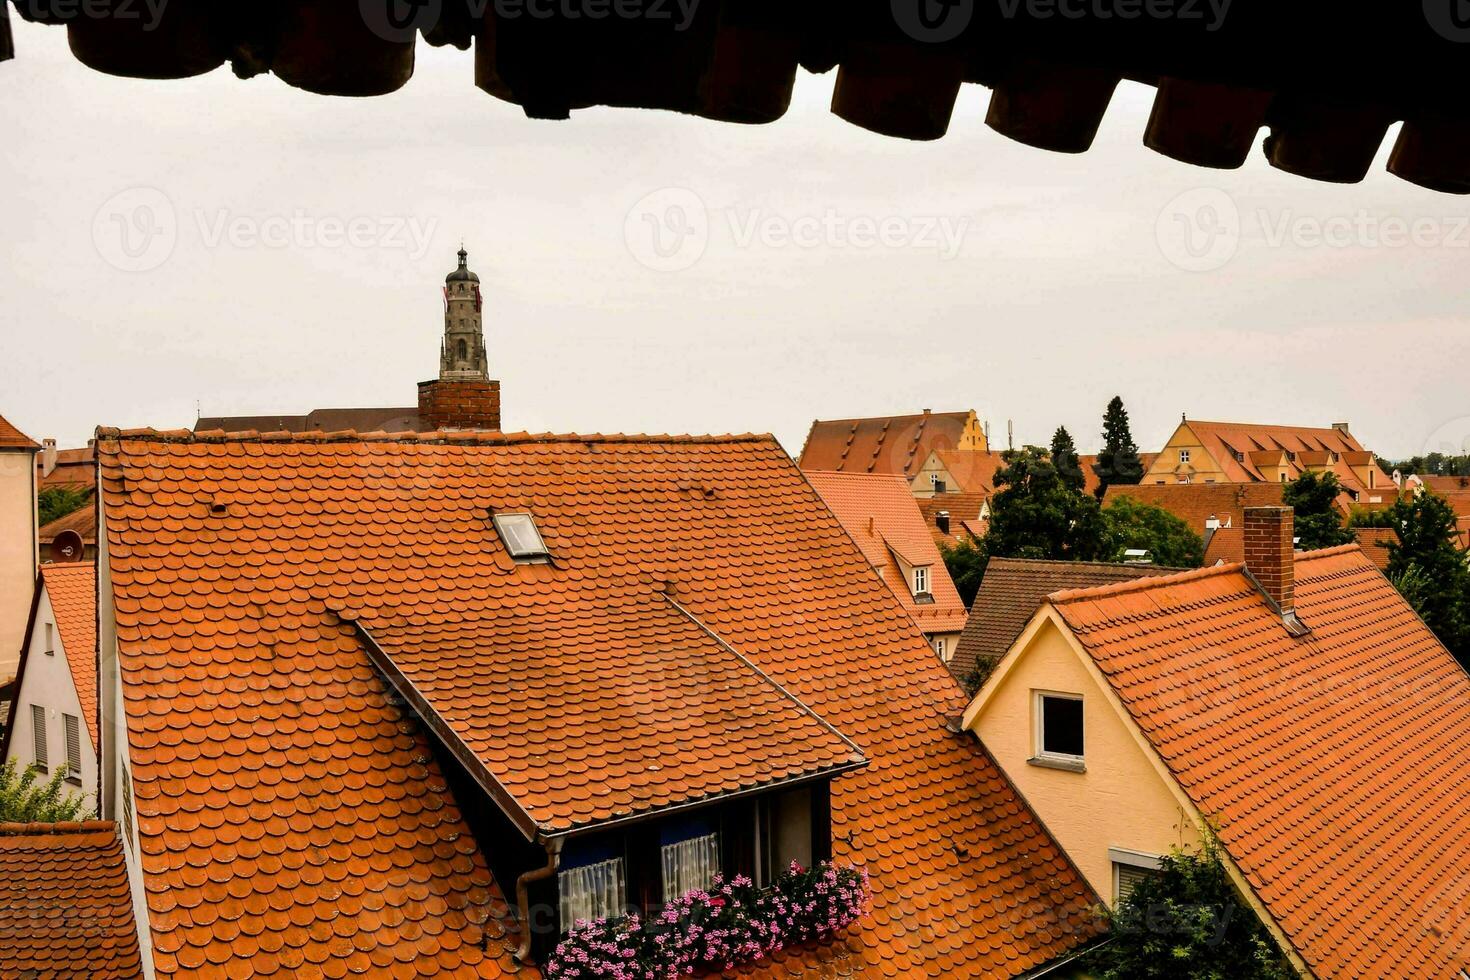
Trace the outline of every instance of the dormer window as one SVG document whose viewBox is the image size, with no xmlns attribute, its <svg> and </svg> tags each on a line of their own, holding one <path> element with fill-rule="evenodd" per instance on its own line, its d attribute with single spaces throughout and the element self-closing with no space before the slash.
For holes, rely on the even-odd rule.
<svg viewBox="0 0 1470 980">
<path fill-rule="evenodd" d="M 518 561 L 532 561 L 549 558 L 548 552 L 531 514 L 495 514 L 493 519 L 496 530 L 512 558 Z"/>
<path fill-rule="evenodd" d="M 930 593 L 930 573 L 927 565 L 913 568 L 912 585 L 913 583 L 913 592 L 915 596 L 925 595 Z"/>
</svg>

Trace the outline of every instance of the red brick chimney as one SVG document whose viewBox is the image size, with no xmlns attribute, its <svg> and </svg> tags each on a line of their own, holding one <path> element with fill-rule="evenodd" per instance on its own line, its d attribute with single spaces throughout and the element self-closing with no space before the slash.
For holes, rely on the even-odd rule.
<svg viewBox="0 0 1470 980">
<path fill-rule="evenodd" d="M 1295 637 L 1305 636 L 1311 630 L 1296 617 L 1294 602 L 1294 513 L 1291 507 L 1267 506 L 1246 508 L 1244 512 L 1244 538 L 1245 566 L 1268 600 L 1281 616 L 1285 627 Z"/>
<path fill-rule="evenodd" d="M 501 426 L 500 409 L 500 385 L 498 381 L 456 380 L 433 380 L 420 383 L 418 387 L 418 404 L 419 426 L 421 431 L 447 430 L 499 430 Z"/>
</svg>

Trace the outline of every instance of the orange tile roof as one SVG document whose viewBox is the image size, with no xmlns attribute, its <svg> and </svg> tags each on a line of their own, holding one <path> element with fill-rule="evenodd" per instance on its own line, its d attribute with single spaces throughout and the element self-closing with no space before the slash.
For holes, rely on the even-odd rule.
<svg viewBox="0 0 1470 980">
<path fill-rule="evenodd" d="M 916 415 L 821 421 L 813 422 L 799 458 L 803 470 L 901 474 L 911 478 L 924 463 L 931 452 L 957 447 L 973 412 L 925 413 Z"/>
<path fill-rule="evenodd" d="M 86 489 L 94 487 L 96 482 L 95 457 L 94 447 L 90 446 L 76 449 L 61 449 L 57 451 L 54 466 L 51 472 L 43 475 L 44 463 L 43 454 L 38 454 L 36 460 L 37 484 L 39 489 L 61 488 L 74 489 Z"/>
<path fill-rule="evenodd" d="M 41 566 L 41 574 L 52 608 L 62 644 L 95 752 L 99 746 L 98 733 L 96 611 L 96 568 L 93 562 L 49 563 Z"/>
<path fill-rule="evenodd" d="M 1205 547 L 1203 566 L 1208 567 L 1223 563 L 1244 561 L 1245 553 L 1243 523 L 1237 523 L 1232 526 L 1204 531 Z"/>
<path fill-rule="evenodd" d="M 1470 678 L 1360 550 L 1351 546 L 1297 556 L 1295 606 L 1312 633 L 1294 640 L 1239 565 L 1054 596 L 1052 602 L 1191 800 L 1217 823 L 1221 843 L 1304 961 L 1320 977 L 1447 978 L 1470 965 L 1465 913 L 1470 896 L 1470 827 Z"/>
<path fill-rule="evenodd" d="M 40 446 L 10 423 L 4 417 L 0 415 L 0 451 L 7 450 L 40 450 Z"/>
<path fill-rule="evenodd" d="M 1387 570 L 1390 557 L 1388 545 L 1397 542 L 1397 537 L 1393 530 L 1385 528 L 1354 528 L 1353 532 L 1357 539 L 1357 543 L 1367 558 L 1380 570 Z"/>
<path fill-rule="evenodd" d="M 938 450 L 935 454 L 955 483 L 947 489 L 953 492 L 981 495 L 987 497 L 995 493 L 995 474 L 1006 466 L 1003 453 L 999 452 L 964 450 Z"/>
<path fill-rule="evenodd" d="M 56 536 L 66 531 L 75 531 L 82 539 L 84 544 L 89 545 L 95 544 L 97 523 L 97 508 L 89 502 L 76 510 L 44 525 L 38 529 L 38 539 L 40 544 L 45 545 L 55 540 Z"/>
<path fill-rule="evenodd" d="M 828 949 L 794 951 L 746 974 L 784 977 L 839 954 L 858 976 L 1014 976 L 1066 953 L 1096 935 L 1095 896 L 980 746 L 945 729 L 964 698 L 870 566 L 774 439 L 462 434 L 232 438 L 103 430 L 99 454 L 149 909 L 163 977 L 248 960 L 263 973 L 348 964 L 382 977 L 392 968 L 497 976 L 511 967 L 496 936 L 482 955 L 480 923 L 503 902 L 419 726 L 395 704 L 354 623 L 385 642 L 448 643 L 492 598 L 577 597 L 597 587 L 640 598 L 661 578 L 692 617 L 861 747 L 872 765 L 832 784 L 834 856 L 865 865 L 875 878 L 874 915 Z M 485 518 L 490 507 L 530 509 L 545 532 L 555 565 L 508 567 Z M 571 770 L 548 792 L 569 801 L 593 800 L 602 789 Z M 523 714 L 533 734 L 555 706 L 529 689 Z M 514 639 L 521 618 L 502 619 L 498 634 Z M 219 920 L 219 880 L 233 919 Z M 635 705 L 654 723 L 658 704 Z"/>
<path fill-rule="evenodd" d="M 806 471 L 807 478 L 924 634 L 958 632 L 964 627 L 966 611 L 907 481 L 899 476 L 880 474 L 858 474 Z M 891 552 L 895 552 L 912 567 L 927 566 L 930 570 L 931 603 L 916 601 L 907 576 Z"/>
<path fill-rule="evenodd" d="M 981 659 L 997 660 L 1010 648 L 1047 596 L 1060 590 L 1082 588 L 1174 573 L 1177 569 L 1140 565 L 1002 558 L 991 558 L 988 563 L 950 667 L 956 677 L 963 680 L 973 672 Z"/>
<path fill-rule="evenodd" d="M 935 542 L 940 545 L 953 546 L 959 542 L 962 533 L 977 538 L 984 534 L 976 535 L 975 529 L 979 527 L 981 510 L 988 499 L 987 494 L 951 492 L 916 498 L 922 518 Z M 939 530 L 937 519 L 941 511 L 949 514 L 949 533 Z"/>
<path fill-rule="evenodd" d="M 1353 435 L 1339 429 L 1189 420 L 1185 422 L 1231 482 L 1257 482 L 1265 479 L 1257 464 L 1257 459 L 1268 457 L 1274 460 L 1280 453 L 1327 451 L 1339 454 L 1364 453 L 1364 448 Z M 1362 486 L 1349 468 L 1343 467 L 1339 475 L 1346 487 L 1358 489 Z M 1290 471 L 1296 475 L 1304 471 L 1300 459 L 1289 465 Z M 1245 458 L 1236 459 L 1237 451 Z"/>
<path fill-rule="evenodd" d="M 0 960 L 7 978 L 87 978 L 91 980 L 133 980 L 143 975 L 123 848 L 114 823 L 108 822 L 36 824 L 0 824 Z"/>
<path fill-rule="evenodd" d="M 1470 476 L 1455 476 L 1417 475 L 1408 479 L 1415 479 L 1428 489 L 1442 495 L 1446 495 L 1458 492 L 1470 492 Z"/>
</svg>

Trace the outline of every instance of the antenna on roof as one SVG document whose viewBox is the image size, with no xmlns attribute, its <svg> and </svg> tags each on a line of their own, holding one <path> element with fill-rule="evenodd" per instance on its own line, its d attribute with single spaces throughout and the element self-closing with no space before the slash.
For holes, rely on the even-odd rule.
<svg viewBox="0 0 1470 980">
<path fill-rule="evenodd" d="M 1008 420 L 1008 449 L 1012 451 L 1014 450 L 1014 427 L 1013 420 Z"/>
</svg>

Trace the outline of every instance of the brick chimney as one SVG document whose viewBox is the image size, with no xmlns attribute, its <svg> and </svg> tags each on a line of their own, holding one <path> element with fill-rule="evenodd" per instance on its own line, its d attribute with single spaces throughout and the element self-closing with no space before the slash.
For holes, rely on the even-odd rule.
<svg viewBox="0 0 1470 980">
<path fill-rule="evenodd" d="M 420 429 L 428 431 L 441 430 L 500 430 L 500 381 L 441 380 L 423 381 L 418 385 L 418 412 Z"/>
<path fill-rule="evenodd" d="M 1291 507 L 1265 506 L 1245 508 L 1244 549 L 1246 566 L 1271 602 L 1283 613 L 1294 609 L 1294 513 Z"/>
</svg>

